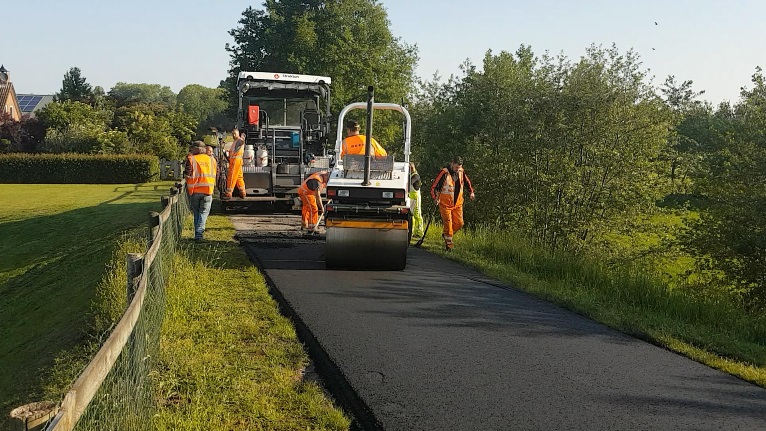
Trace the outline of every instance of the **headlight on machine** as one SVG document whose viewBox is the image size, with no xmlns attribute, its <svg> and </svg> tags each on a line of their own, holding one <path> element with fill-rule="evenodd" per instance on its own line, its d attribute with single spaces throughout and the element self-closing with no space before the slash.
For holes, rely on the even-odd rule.
<svg viewBox="0 0 766 431">
<path fill-rule="evenodd" d="M 348 197 L 349 195 L 349 190 L 338 190 L 337 192 L 337 196 L 340 197 Z"/>
<path fill-rule="evenodd" d="M 394 197 L 394 193 L 390 191 L 386 191 L 388 192 L 382 192 L 382 197 L 384 198 L 391 199 Z"/>
</svg>

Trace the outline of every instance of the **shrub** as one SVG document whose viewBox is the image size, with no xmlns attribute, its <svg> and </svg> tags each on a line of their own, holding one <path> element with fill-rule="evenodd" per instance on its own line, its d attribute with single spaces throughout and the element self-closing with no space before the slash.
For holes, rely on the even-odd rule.
<svg viewBox="0 0 766 431">
<path fill-rule="evenodd" d="M 159 176 L 159 166 L 157 157 L 146 155 L 95 155 L 73 154 L 35 154 L 14 153 L 10 154 L 0 154 L 0 183 L 31 184 L 129 184 L 149 182 L 157 180 Z"/>
</svg>

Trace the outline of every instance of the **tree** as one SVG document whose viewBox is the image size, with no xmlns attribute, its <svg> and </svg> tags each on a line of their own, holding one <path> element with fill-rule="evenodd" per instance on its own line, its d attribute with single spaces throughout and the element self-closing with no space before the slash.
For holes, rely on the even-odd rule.
<svg viewBox="0 0 766 431">
<path fill-rule="evenodd" d="M 186 86 L 179 91 L 177 98 L 177 106 L 180 111 L 191 116 L 199 125 L 197 132 L 200 134 L 204 134 L 209 126 L 216 125 L 215 118 L 226 109 L 227 105 L 225 98 L 225 91 L 220 88 L 210 88 L 195 84 L 191 84 Z"/>
<path fill-rule="evenodd" d="M 422 172 L 435 171 L 455 153 L 465 156 L 467 170 L 480 190 L 481 205 L 466 207 L 466 218 L 502 228 L 511 227 L 528 232 L 539 241 L 553 248 L 564 247 L 577 250 L 631 219 L 637 214 L 651 211 L 655 200 L 665 195 L 657 180 L 662 167 L 657 158 L 666 145 L 672 118 L 669 111 L 645 80 L 646 74 L 640 70 L 638 56 L 633 52 L 621 53 L 615 48 L 591 47 L 579 61 L 572 63 L 565 57 L 535 56 L 529 47 L 523 46 L 515 53 L 486 54 L 481 72 L 470 64 L 464 64 L 464 77 L 452 79 L 441 87 L 427 86 L 423 101 L 416 103 L 416 122 L 421 126 L 415 136 Z"/>
<path fill-rule="evenodd" d="M 77 101 L 87 103 L 91 103 L 93 96 L 93 92 L 90 84 L 86 83 L 86 78 L 81 75 L 81 70 L 77 67 L 72 67 L 64 76 L 62 84 L 62 88 L 60 92 L 55 94 L 55 100 L 60 101 Z"/>
<path fill-rule="evenodd" d="M 45 128 L 41 123 L 38 118 L 31 118 L 25 114 L 19 121 L 12 119 L 9 113 L 4 112 L 0 112 L 0 152 L 36 152 L 41 145 L 45 135 Z"/>
<path fill-rule="evenodd" d="M 267 0 L 261 9 L 247 8 L 239 21 L 240 26 L 229 31 L 235 42 L 225 48 L 231 54 L 229 77 L 220 85 L 228 91 L 230 114 L 235 114 L 237 96 L 235 87 L 237 74 L 242 70 L 269 71 L 327 76 L 332 77 L 332 111 L 337 112 L 349 102 L 364 101 L 367 85 L 376 86 L 376 101 L 400 102 L 413 88 L 417 51 L 416 47 L 408 45 L 392 35 L 386 9 L 375 0 Z"/>
<path fill-rule="evenodd" d="M 175 107 L 176 103 L 176 96 L 169 87 L 156 84 L 137 83 L 135 84 L 119 82 L 108 92 L 109 98 L 119 107 L 134 104 L 161 104 L 171 108 Z"/>
<path fill-rule="evenodd" d="M 744 292 L 744 298 L 753 306 L 766 307 L 766 220 L 763 216 L 766 211 L 766 118 L 766 78 L 758 67 L 752 77 L 753 89 L 742 88 L 740 102 L 732 109 L 726 104 L 721 105 L 709 122 L 706 134 L 697 136 L 703 144 L 702 160 L 695 181 L 697 192 L 705 197 L 705 207 L 701 210 L 699 220 L 692 223 L 685 238 L 686 246 L 702 260 L 704 268 L 722 270 L 726 277 L 726 281 L 735 287 L 737 292 Z"/>
</svg>

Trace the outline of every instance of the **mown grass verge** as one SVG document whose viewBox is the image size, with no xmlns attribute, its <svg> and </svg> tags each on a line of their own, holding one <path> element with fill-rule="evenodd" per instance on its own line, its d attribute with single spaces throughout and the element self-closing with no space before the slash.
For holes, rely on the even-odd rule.
<svg viewBox="0 0 766 431">
<path fill-rule="evenodd" d="M 351 422 L 323 393 L 319 385 L 302 380 L 303 370 L 308 364 L 308 358 L 297 338 L 291 322 L 280 314 L 276 302 L 270 297 L 264 278 L 233 239 L 234 229 L 227 217 L 213 214 L 207 221 L 206 242 L 196 244 L 189 239 L 188 228 L 180 251 L 175 258 L 173 272 L 167 285 L 167 305 L 160 346 L 160 368 L 154 376 L 160 407 L 153 424 L 160 430 L 246 429 L 251 430 L 347 430 Z"/>
<path fill-rule="evenodd" d="M 0 429 L 7 429 L 10 409 L 32 402 L 47 400 L 58 401 L 89 360 L 117 315 L 125 309 L 125 299 L 115 302 L 98 294 L 116 289 L 107 287 L 108 283 L 118 283 L 123 293 L 125 282 L 125 252 L 143 252 L 146 244 L 125 231 L 137 226 L 140 232 L 146 231 L 148 211 L 160 210 L 160 196 L 167 195 L 171 182 L 133 185 L 3 185 L 0 189 L 0 271 L 0 411 Z M 119 311 L 108 311 L 108 307 L 118 307 Z"/>
<path fill-rule="evenodd" d="M 766 317 L 749 313 L 722 298 L 704 298 L 680 289 L 672 289 L 658 276 L 633 268 L 612 269 L 593 260 L 561 252 L 553 253 L 534 246 L 528 241 L 513 233 L 482 229 L 460 232 L 455 237 L 456 249 L 450 253 L 444 252 L 440 226 L 435 224 L 430 227 L 424 246 L 431 251 L 464 264 L 508 284 L 617 329 L 687 356 L 695 360 L 757 384 L 766 388 Z"/>
</svg>

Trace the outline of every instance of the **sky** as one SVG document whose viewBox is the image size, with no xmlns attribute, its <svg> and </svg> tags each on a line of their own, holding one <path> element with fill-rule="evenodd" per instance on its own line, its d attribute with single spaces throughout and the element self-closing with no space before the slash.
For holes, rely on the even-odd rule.
<svg viewBox="0 0 766 431">
<path fill-rule="evenodd" d="M 381 0 L 390 17 L 392 34 L 419 49 L 418 76 L 427 79 L 437 73 L 443 77 L 460 73 L 459 66 L 467 59 L 480 68 L 486 50 L 515 52 L 520 45 L 529 45 L 538 56 L 546 52 L 562 54 L 576 61 L 592 43 L 608 47 L 615 43 L 621 53 L 634 48 L 657 87 L 671 74 L 679 81 L 692 80 L 696 91 L 706 91 L 701 98 L 716 104 L 724 100 L 737 102 L 741 86 L 751 87 L 750 79 L 757 66 L 766 67 L 766 33 L 762 29 L 762 20 L 766 13 L 766 1 L 758 0 L 523 0 Z M 88 83 L 108 90 L 117 82 L 163 84 L 177 92 L 188 83 L 214 87 L 227 75 L 230 58 L 224 47 L 233 40 L 229 33 L 248 6 L 261 7 L 262 1 L 228 0 L 136 0 L 126 1 L 98 0 L 1 0 L 0 61 L 9 71 L 17 93 L 51 94 L 60 90 L 64 74 L 72 67 L 79 67 Z"/>
</svg>

